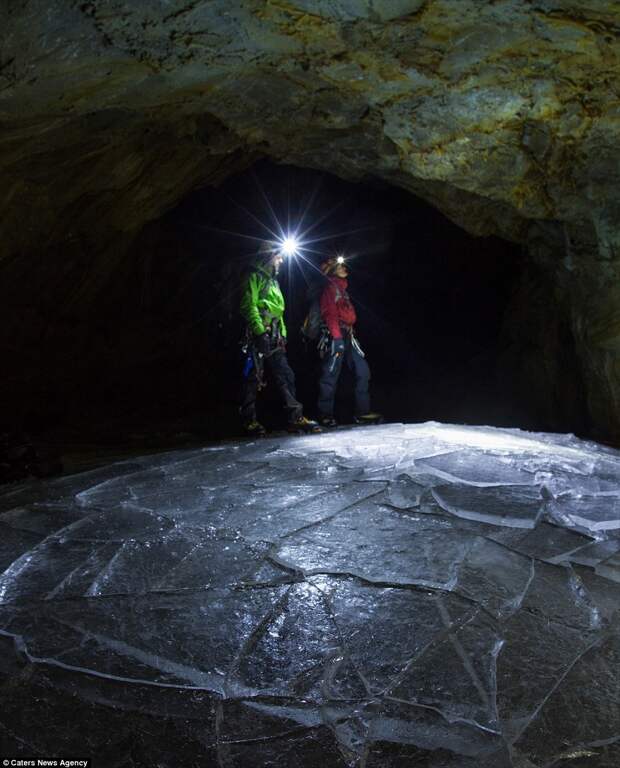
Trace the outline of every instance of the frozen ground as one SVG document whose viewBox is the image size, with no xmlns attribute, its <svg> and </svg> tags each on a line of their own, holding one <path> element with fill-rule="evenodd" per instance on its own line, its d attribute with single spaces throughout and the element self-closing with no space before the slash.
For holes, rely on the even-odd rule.
<svg viewBox="0 0 620 768">
<path fill-rule="evenodd" d="M 303 438 L 286 437 L 152 456 L 53 481 L 7 488 L 0 500 L 0 755 L 94 757 L 94 766 L 216 766 L 223 768 L 618 768 L 620 755 L 620 453 L 570 437 L 428 423 L 345 430 Z"/>
</svg>

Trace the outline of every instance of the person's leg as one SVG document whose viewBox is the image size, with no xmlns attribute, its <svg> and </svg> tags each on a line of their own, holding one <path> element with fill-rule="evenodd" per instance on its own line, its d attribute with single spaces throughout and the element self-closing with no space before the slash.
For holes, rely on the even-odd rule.
<svg viewBox="0 0 620 768">
<path fill-rule="evenodd" d="M 334 355 L 328 354 L 323 359 L 319 386 L 318 409 L 319 420 L 332 419 L 334 415 L 334 405 L 337 386 L 342 366 L 343 354 Z"/>
<path fill-rule="evenodd" d="M 303 405 L 296 399 L 295 376 L 288 362 L 286 354 L 283 350 L 279 349 L 265 359 L 266 363 L 270 370 L 288 413 L 287 414 L 288 422 L 295 422 L 302 418 L 303 414 Z"/>
<path fill-rule="evenodd" d="M 354 375 L 354 394 L 355 416 L 360 416 L 370 413 L 370 401 L 369 390 L 370 370 L 366 360 L 349 340 L 347 343 L 346 355 L 347 353 L 347 362 Z"/>
<path fill-rule="evenodd" d="M 256 408 L 256 403 L 258 383 L 257 378 L 256 371 L 253 366 L 247 376 L 243 378 L 240 409 L 239 410 L 242 423 L 245 425 L 257 421 Z"/>
</svg>

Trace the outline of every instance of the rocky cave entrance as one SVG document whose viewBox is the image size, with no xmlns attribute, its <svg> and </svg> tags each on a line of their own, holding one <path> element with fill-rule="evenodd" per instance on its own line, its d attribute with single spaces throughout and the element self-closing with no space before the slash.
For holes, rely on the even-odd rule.
<svg viewBox="0 0 620 768">
<path fill-rule="evenodd" d="M 369 178 L 353 184 L 325 172 L 260 161 L 216 187 L 205 187 L 189 195 L 165 215 L 145 227 L 87 312 L 73 309 L 76 280 L 69 251 L 65 271 L 34 275 L 35 288 L 47 284 L 48 324 L 37 341 L 41 375 L 34 379 L 14 378 L 15 413 L 30 433 L 74 428 L 98 441 L 104 432 L 110 440 L 137 434 L 182 432 L 213 440 L 238 434 L 236 411 L 240 368 L 238 303 L 240 278 L 275 218 L 294 227 L 305 211 L 305 228 L 311 228 L 308 261 L 298 260 L 279 276 L 287 298 L 290 358 L 297 375 L 298 392 L 310 415 L 315 409 L 317 370 L 315 351 L 302 343 L 299 331 L 307 308 L 306 291 L 316 265 L 339 250 L 351 257 L 351 292 L 359 311 L 358 330 L 372 368 L 373 406 L 391 421 L 439 421 L 589 433 L 572 336 L 567 326 L 548 324 L 550 288 L 524 248 L 496 237 L 472 237 L 428 204 L 401 189 Z M 267 393 L 264 414 L 268 427 L 278 428 L 280 412 Z M 345 380 L 337 413 L 344 422 L 351 417 Z"/>
</svg>

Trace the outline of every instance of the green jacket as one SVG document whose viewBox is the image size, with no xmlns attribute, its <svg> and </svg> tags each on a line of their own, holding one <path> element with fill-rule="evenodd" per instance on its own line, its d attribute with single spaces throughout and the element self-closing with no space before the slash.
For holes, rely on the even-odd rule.
<svg viewBox="0 0 620 768">
<path fill-rule="evenodd" d="M 278 282 L 271 272 L 262 264 L 255 264 L 244 282 L 240 307 L 241 313 L 251 331 L 255 335 L 263 334 L 270 328 L 273 319 L 277 319 L 281 336 L 286 337 L 287 333 L 284 318 L 285 301 Z"/>
</svg>

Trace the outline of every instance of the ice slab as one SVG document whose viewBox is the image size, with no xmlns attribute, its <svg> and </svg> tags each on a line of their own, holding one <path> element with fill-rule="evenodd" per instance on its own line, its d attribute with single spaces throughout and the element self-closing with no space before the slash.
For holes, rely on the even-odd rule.
<svg viewBox="0 0 620 768">
<path fill-rule="evenodd" d="M 521 611 L 514 614 L 502 627 L 502 637 L 504 641 L 497 660 L 497 702 L 502 731 L 510 741 L 517 738 L 544 704 L 547 697 L 578 657 L 591 645 L 597 635 L 586 635 L 581 629 L 569 627 L 526 611 Z"/>
<path fill-rule="evenodd" d="M 313 527 L 292 534 L 275 550 L 274 559 L 287 567 L 308 575 L 323 573 L 355 575 L 371 582 L 414 585 L 448 589 L 455 583 L 459 565 L 471 545 L 471 538 L 462 532 L 455 530 L 449 520 L 420 515 L 416 516 L 403 516 L 388 508 L 369 503 L 362 503 L 344 511 L 334 518 Z"/>
<path fill-rule="evenodd" d="M 386 499 L 392 506 L 402 509 L 419 507 L 422 497 L 426 494 L 429 489 L 426 484 L 416 481 L 406 474 L 401 474 L 391 483 L 388 489 Z"/>
<path fill-rule="evenodd" d="M 59 595 L 81 596 L 85 594 L 90 584 L 107 564 L 117 551 L 118 545 L 114 543 L 104 542 L 95 543 L 78 541 L 72 542 L 62 541 L 55 538 L 48 538 L 25 552 L 10 565 L 0 576 L 0 603 L 37 598 L 42 599 Z"/>
<path fill-rule="evenodd" d="M 474 537 L 471 541 L 458 568 L 457 578 L 452 588 L 459 594 L 469 599 L 492 615 L 499 619 L 509 616 L 520 609 L 525 595 L 531 583 L 534 573 L 534 564 L 531 559 L 483 537 Z"/>
<path fill-rule="evenodd" d="M 534 529 L 495 527 L 485 532 L 484 536 L 530 557 L 554 563 L 558 563 L 568 560 L 574 562 L 575 554 L 588 548 L 593 543 L 591 538 L 583 534 L 541 521 Z"/>
<path fill-rule="evenodd" d="M 443 750 L 449 752 L 448 757 L 453 759 L 457 756 L 475 758 L 488 765 L 508 766 L 506 748 L 499 735 L 488 730 L 482 729 L 473 724 L 447 721 L 442 715 L 433 709 L 387 699 L 384 703 L 383 708 L 374 714 L 369 724 L 368 737 L 369 742 L 384 742 L 415 746 L 426 751 Z M 460 764 L 455 760 L 455 766 Z"/>
<path fill-rule="evenodd" d="M 588 644 L 576 657 L 564 675 L 556 680 L 542 705 L 528 720 L 514 746 L 518 753 L 529 755 L 536 764 L 545 765 L 558 764 L 562 757 L 581 751 L 588 753 L 591 765 L 610 767 L 617 764 L 620 742 L 619 726 L 620 720 L 620 701 L 618 695 L 618 670 L 620 666 L 620 634 L 614 633 L 597 642 Z M 575 691 L 581 691 L 580 697 L 575 698 Z"/>
<path fill-rule="evenodd" d="M 603 494 L 594 495 L 562 496 L 549 504 L 549 514 L 551 519 L 568 527 L 573 527 L 581 530 L 594 532 L 614 530 L 620 530 L 620 494 L 607 495 Z"/>
<path fill-rule="evenodd" d="M 620 593 L 617 583 L 613 580 L 600 576 L 590 569 L 578 566 L 572 566 L 572 570 L 587 593 L 588 599 L 596 608 L 602 620 L 602 627 L 615 623 L 620 616 Z"/>
<path fill-rule="evenodd" d="M 311 584 L 299 584 L 291 587 L 268 619 L 255 633 L 251 644 L 243 652 L 238 662 L 238 674 L 243 687 L 260 695 L 285 696 L 300 696 L 305 702 L 312 699 L 323 700 L 322 683 L 339 650 L 339 638 L 336 625 L 327 608 L 325 597 L 321 591 Z"/>
<path fill-rule="evenodd" d="M 273 541 L 286 537 L 298 530 L 309 528 L 340 514 L 366 498 L 375 496 L 385 489 L 385 482 L 353 482 L 343 486 L 337 486 L 330 490 L 307 499 L 300 499 L 277 510 L 265 512 L 259 515 L 246 517 L 245 521 L 237 523 L 237 531 L 250 541 L 268 540 Z"/>
<path fill-rule="evenodd" d="M 28 660 L 125 682 L 140 682 L 163 686 L 197 688 L 223 693 L 228 685 L 239 687 L 233 664 L 247 643 L 282 596 L 284 587 L 242 591 L 216 590 L 185 595 L 153 595 L 141 598 L 116 598 L 61 602 L 51 601 L 39 605 L 33 612 L 10 605 L 0 606 L 0 630 L 7 635 L 19 638 Z M 166 631 L 153 631 L 161 625 Z"/>
<path fill-rule="evenodd" d="M 222 703 L 218 734 L 218 764 L 234 767 L 267 765 L 282 768 L 289 766 L 327 766 L 335 768 L 349 768 L 349 761 L 343 756 L 332 730 L 325 725 L 318 711 L 307 706 L 254 700 L 227 700 Z"/>
<path fill-rule="evenodd" d="M 482 451 L 468 450 L 459 450 L 428 458 L 416 459 L 416 468 L 432 473 L 443 479 L 458 483 L 469 483 L 474 486 L 481 487 L 504 485 L 532 485 L 536 483 L 536 477 L 534 472 L 523 469 L 522 465 L 509 455 L 498 455 Z"/>
<path fill-rule="evenodd" d="M 543 501 L 538 486 L 507 485 L 487 487 L 479 487 L 455 483 L 437 487 L 432 490 L 433 496 L 441 507 L 451 514 L 468 519 L 499 525 L 523 528 L 535 528 L 543 510 Z"/>
<path fill-rule="evenodd" d="M 620 583 L 620 552 L 617 552 L 610 557 L 598 563 L 595 568 L 596 573 L 604 577 Z"/>
<path fill-rule="evenodd" d="M 620 540 L 616 539 L 603 539 L 605 540 L 592 541 L 577 549 L 570 553 L 567 558 L 572 563 L 589 567 L 594 568 L 600 563 L 620 551 Z"/>
<path fill-rule="evenodd" d="M 379 695 L 396 686 L 412 662 L 423 657 L 436 640 L 444 636 L 447 630 L 460 626 L 475 615 L 477 607 L 455 595 L 437 593 L 433 591 L 372 587 L 351 579 L 332 580 L 328 594 L 335 621 L 341 633 L 344 652 L 373 695 Z"/>
<path fill-rule="evenodd" d="M 269 453 L 265 458 L 269 463 L 253 473 L 251 479 L 254 484 L 261 485 L 273 485 L 288 481 L 312 485 L 316 484 L 320 485 L 341 484 L 360 478 L 363 474 L 363 468 L 347 467 L 339 455 L 332 451 L 317 451 L 312 454 L 313 461 L 309 462 L 307 454 L 300 453 L 280 448 Z"/>
<path fill-rule="evenodd" d="M 602 619 L 598 608 L 582 581 L 571 567 L 558 567 L 542 562 L 533 563 L 534 574 L 520 607 L 528 613 L 537 615 L 544 619 L 582 630 L 584 633 L 593 632 L 602 628 Z"/>
<path fill-rule="evenodd" d="M 0 727 L 0 737 L 5 753 L 26 760 L 47 754 L 55 754 L 60 734 L 69 754 L 97 754 L 101 763 L 111 765 L 120 761 L 130 765 L 138 755 L 142 764 L 171 766 L 199 761 L 207 765 L 217 764 L 216 743 L 216 698 L 206 691 L 157 687 L 138 683 L 130 686 L 115 680 L 77 673 L 51 666 L 35 665 L 29 667 L 29 683 L 16 690 L 2 703 L 2 720 L 12 723 L 13 729 Z"/>
<path fill-rule="evenodd" d="M 0 575 L 25 553 L 37 545 L 44 537 L 40 534 L 32 533 L 27 531 L 17 530 L 9 526 L 0 523 Z"/>
<path fill-rule="evenodd" d="M 17 507 L 0 515 L 0 523 L 18 530 L 27 531 L 44 536 L 68 527 L 89 514 L 76 505 L 64 504 L 50 505 L 38 503 L 22 507 Z"/>
<path fill-rule="evenodd" d="M 390 691 L 390 695 L 399 700 L 435 709 L 441 713 L 448 722 L 460 722 L 471 723 L 492 731 L 500 731 L 496 706 L 496 660 L 504 641 L 492 620 L 481 611 L 459 626 L 455 627 L 447 605 L 439 603 L 447 632 L 436 638 L 436 642 L 431 645 L 408 664 L 400 680 Z"/>
</svg>

